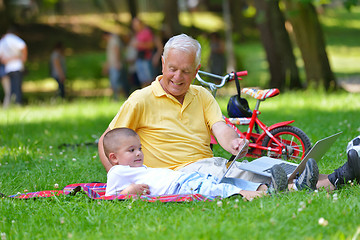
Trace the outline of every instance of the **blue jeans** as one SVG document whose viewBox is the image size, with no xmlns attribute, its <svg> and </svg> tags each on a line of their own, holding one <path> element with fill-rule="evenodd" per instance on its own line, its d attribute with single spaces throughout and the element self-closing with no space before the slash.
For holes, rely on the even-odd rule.
<svg viewBox="0 0 360 240">
<path fill-rule="evenodd" d="M 63 82 L 62 83 L 58 77 L 55 77 L 56 82 L 57 80 L 59 91 L 59 95 L 60 93 L 61 98 L 65 98 L 65 86 Z"/>
<path fill-rule="evenodd" d="M 214 197 L 219 196 L 225 198 L 237 194 L 242 190 L 256 191 L 261 184 L 257 183 L 250 182 L 242 179 L 228 178 L 223 180 L 222 182 L 218 183 L 218 178 L 210 175 L 203 174 L 196 172 L 191 173 L 185 173 L 176 180 L 172 182 L 168 189 L 166 194 L 201 194 L 207 196 L 212 196 Z"/>
<path fill-rule="evenodd" d="M 127 78 L 123 69 L 111 68 L 109 70 L 109 78 L 111 85 L 111 87 L 115 95 L 117 94 L 117 93 L 121 86 L 127 98 L 130 94 L 130 90 Z"/>
<path fill-rule="evenodd" d="M 22 102 L 22 89 L 23 73 L 20 71 L 17 71 L 13 72 L 7 73 L 10 78 L 11 86 L 11 95 L 13 95 L 14 94 L 16 96 L 15 101 L 16 103 L 21 104 Z"/>
</svg>

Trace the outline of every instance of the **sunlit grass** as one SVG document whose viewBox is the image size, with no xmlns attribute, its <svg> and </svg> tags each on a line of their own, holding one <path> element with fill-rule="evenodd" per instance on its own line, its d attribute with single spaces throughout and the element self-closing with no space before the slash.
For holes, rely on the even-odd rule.
<svg viewBox="0 0 360 240">
<path fill-rule="evenodd" d="M 243 236 L 248 239 L 292 239 L 352 239 L 359 227 L 359 202 L 360 186 L 354 185 L 333 193 L 320 192 L 311 194 L 304 192 L 296 192 L 244 202 L 239 198 L 228 199 L 213 202 L 171 203 L 167 204 L 125 201 L 92 201 L 84 194 L 31 201 L 0 198 L 0 233 L 8 239 L 118 239 L 119 235 L 123 239 L 221 239 L 225 238 L 234 239 Z M 104 131 L 122 103 L 111 101 L 108 97 L 95 99 L 77 99 L 71 102 L 55 102 L 49 101 L 0 111 L 0 192 L 9 195 L 19 192 L 47 190 L 55 189 L 56 184 L 61 188 L 73 183 L 100 181 L 106 182 L 106 174 L 98 159 L 95 141 Z M 287 120 L 296 120 L 292 125 L 299 127 L 310 137 L 312 143 L 337 131 L 344 132 L 319 163 L 320 173 L 330 173 L 341 164 L 346 161 L 345 150 L 348 141 L 359 134 L 360 102 L 360 95 L 343 92 L 331 93 L 309 91 L 303 92 L 291 92 L 283 93 L 262 103 L 260 119 L 268 125 Z M 215 145 L 214 150 L 216 156 L 229 157 L 227 152 Z M 218 98 L 222 110 L 226 113 L 227 98 Z M 252 98 L 244 96 L 248 99 L 251 109 L 255 103 Z M 319 223 L 320 217 L 327 221 L 327 225 Z M 95 143 L 92 145 L 80 145 L 86 143 Z M 301 221 L 301 231 L 298 230 Z"/>
</svg>

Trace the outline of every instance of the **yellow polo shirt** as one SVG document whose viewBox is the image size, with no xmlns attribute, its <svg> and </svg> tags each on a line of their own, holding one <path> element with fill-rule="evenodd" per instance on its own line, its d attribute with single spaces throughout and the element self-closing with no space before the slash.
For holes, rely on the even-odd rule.
<svg viewBox="0 0 360 240">
<path fill-rule="evenodd" d="M 214 156 L 210 147 L 211 129 L 213 124 L 223 120 L 221 110 L 218 104 L 210 92 L 201 86 L 191 85 L 185 96 L 183 105 L 171 95 L 166 93 L 161 86 L 159 81 L 163 76 L 158 76 L 154 82 L 149 86 L 143 89 L 135 91 L 124 103 L 115 117 L 109 125 L 110 129 L 122 127 L 127 127 L 136 131 L 140 137 L 141 142 L 144 155 L 144 164 L 150 167 L 177 169 L 201 159 L 208 158 Z"/>
</svg>

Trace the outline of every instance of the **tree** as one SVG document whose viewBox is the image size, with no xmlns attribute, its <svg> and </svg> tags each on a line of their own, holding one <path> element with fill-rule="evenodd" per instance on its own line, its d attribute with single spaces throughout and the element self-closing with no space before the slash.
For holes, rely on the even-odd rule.
<svg viewBox="0 0 360 240">
<path fill-rule="evenodd" d="M 331 69 L 327 56 L 324 36 L 319 19 L 318 18 L 316 10 L 314 6 L 310 1 L 292 0 L 284 0 L 286 8 L 287 16 L 292 25 L 297 44 L 299 46 L 304 63 L 308 86 L 314 83 L 315 87 L 319 87 L 322 85 L 327 91 L 331 88 L 337 88 L 336 84 L 335 77 Z"/>
<path fill-rule="evenodd" d="M 0 34 L 5 33 L 9 26 L 15 22 L 12 5 L 11 4 L 11 0 L 0 0 L 1 1 L 0 6 Z"/>
<path fill-rule="evenodd" d="M 135 0 L 127 0 L 128 7 L 132 18 L 135 18 L 137 16 L 138 10 L 137 5 L 137 1 Z"/>
<path fill-rule="evenodd" d="M 245 18 L 243 14 L 243 11 L 247 6 L 246 0 L 230 0 L 230 5 L 231 19 L 233 31 L 234 33 L 238 34 L 240 40 L 244 40 L 244 30 L 246 26 L 247 23 Z"/>
<path fill-rule="evenodd" d="M 260 37 L 264 47 L 269 65 L 270 75 L 270 82 L 269 86 L 278 88 L 282 90 L 286 88 L 293 89 L 302 87 L 301 84 L 294 54 L 290 38 L 285 28 L 285 19 L 279 7 L 279 1 L 275 0 L 267 1 L 269 0 L 257 0 L 254 1 L 257 13 L 256 17 L 257 19 L 257 23 L 260 33 Z"/>
<path fill-rule="evenodd" d="M 170 36 L 175 35 L 181 33 L 182 28 L 181 27 L 178 16 L 179 16 L 179 11 L 178 7 L 177 0 L 165 0 L 164 3 L 164 15 L 165 13 L 164 20 L 164 25 L 163 27 L 167 32 Z"/>
<path fill-rule="evenodd" d="M 225 40 L 226 44 L 227 60 L 227 72 L 234 71 L 236 68 L 236 61 L 234 51 L 233 41 L 232 34 L 232 30 L 231 17 L 229 0 L 223 0 L 223 16 L 225 23 Z"/>
</svg>

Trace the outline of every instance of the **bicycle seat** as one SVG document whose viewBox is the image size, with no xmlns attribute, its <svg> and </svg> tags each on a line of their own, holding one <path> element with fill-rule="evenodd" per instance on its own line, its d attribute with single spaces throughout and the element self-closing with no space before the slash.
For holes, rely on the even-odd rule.
<svg viewBox="0 0 360 240">
<path fill-rule="evenodd" d="M 279 94 L 280 93 L 279 89 L 275 88 L 271 89 L 266 89 L 262 90 L 251 88 L 242 88 L 240 92 L 248 95 L 256 99 L 263 100 L 273 97 Z"/>
</svg>

